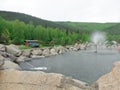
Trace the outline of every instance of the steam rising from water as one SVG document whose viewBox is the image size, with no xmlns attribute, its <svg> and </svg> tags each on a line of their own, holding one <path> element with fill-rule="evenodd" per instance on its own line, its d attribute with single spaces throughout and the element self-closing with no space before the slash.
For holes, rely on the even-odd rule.
<svg viewBox="0 0 120 90">
<path fill-rule="evenodd" d="M 106 36 L 105 32 L 102 32 L 98 31 L 100 32 L 96 31 L 98 32 L 93 32 L 91 36 L 91 40 L 94 44 L 98 45 L 99 44 L 103 44 L 101 43 L 105 42 L 106 38 Z"/>
</svg>

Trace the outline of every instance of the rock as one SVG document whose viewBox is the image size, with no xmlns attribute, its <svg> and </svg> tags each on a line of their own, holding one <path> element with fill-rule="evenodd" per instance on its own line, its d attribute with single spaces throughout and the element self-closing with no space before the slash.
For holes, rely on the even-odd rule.
<svg viewBox="0 0 120 90">
<path fill-rule="evenodd" d="M 0 51 L 0 55 L 4 56 L 2 57 L 7 57 L 7 53 L 5 52 Z"/>
<path fill-rule="evenodd" d="M 24 50 L 22 53 L 23 56 L 30 57 L 32 50 L 28 49 L 29 50 Z"/>
<path fill-rule="evenodd" d="M 34 55 L 29 56 L 33 59 L 37 59 L 44 58 L 46 56 L 42 56 Z"/>
<path fill-rule="evenodd" d="M 111 72 L 105 75 L 104 75 L 98 79 L 95 83 L 95 84 L 92 85 L 98 90 L 120 90 L 120 61 L 115 63 L 113 68 Z"/>
<path fill-rule="evenodd" d="M 76 51 L 80 50 L 80 45 L 76 43 L 74 46 L 74 50 Z"/>
<path fill-rule="evenodd" d="M 12 54 L 6 53 L 8 58 L 10 58 L 10 60 L 14 62 L 17 58 L 17 57 Z"/>
<path fill-rule="evenodd" d="M 74 80 L 64 76 L 60 74 L 50 73 L 46 73 L 39 71 L 33 72 L 35 71 L 26 71 L 10 70 L 1 70 L 0 73 L 0 90 L 95 90 L 92 87 L 88 86 L 87 86 L 79 81 Z"/>
<path fill-rule="evenodd" d="M 6 52 L 5 51 L 5 45 L 1 44 L 0 45 L 0 51 Z"/>
<path fill-rule="evenodd" d="M 0 55 L 0 69 L 2 65 L 3 67 L 4 63 L 5 58 L 4 57 Z"/>
<path fill-rule="evenodd" d="M 4 65 L 2 65 L 1 69 L 14 69 L 21 70 L 21 68 L 15 63 L 9 60 L 5 60 L 4 63 Z"/>
<path fill-rule="evenodd" d="M 58 54 L 55 48 L 51 48 L 53 49 L 50 49 L 50 54 L 53 55 L 57 55 Z"/>
<path fill-rule="evenodd" d="M 75 50 L 73 49 L 75 48 L 71 46 L 69 49 L 71 51 Z"/>
<path fill-rule="evenodd" d="M 34 55 L 42 55 L 42 50 L 40 49 L 36 49 L 31 52 L 33 56 Z"/>
<path fill-rule="evenodd" d="M 80 44 L 80 50 L 86 50 L 87 46 L 87 44 Z"/>
<path fill-rule="evenodd" d="M 65 52 L 66 51 L 68 50 L 62 46 L 58 46 L 57 49 L 59 54 L 61 54 Z"/>
<path fill-rule="evenodd" d="M 67 45 L 67 46 L 64 47 L 69 50 L 71 46 Z"/>
<path fill-rule="evenodd" d="M 23 62 L 26 61 L 30 61 L 31 59 L 27 57 L 23 56 L 18 57 L 15 61 L 17 63 Z"/>
<path fill-rule="evenodd" d="M 21 54 L 21 50 L 15 45 L 11 44 L 11 45 L 6 46 L 6 52 L 10 54 L 13 54 L 15 56 L 20 56 Z"/>
<path fill-rule="evenodd" d="M 0 51 L 0 55 L 1 55 L 6 58 L 10 58 L 11 61 L 14 61 L 18 58 L 12 54 L 8 54 L 10 53 Z"/>
<path fill-rule="evenodd" d="M 45 56 L 50 56 L 50 52 L 49 48 L 45 48 L 43 51 L 42 55 Z"/>
</svg>

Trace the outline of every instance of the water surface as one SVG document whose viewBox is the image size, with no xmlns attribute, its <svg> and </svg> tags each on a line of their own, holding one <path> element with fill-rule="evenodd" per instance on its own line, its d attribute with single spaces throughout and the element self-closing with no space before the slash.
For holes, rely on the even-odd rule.
<svg viewBox="0 0 120 90">
<path fill-rule="evenodd" d="M 76 51 L 67 52 L 61 55 L 53 56 L 45 58 L 39 59 L 35 59 L 29 62 L 23 63 L 20 64 L 21 67 L 26 70 L 32 70 L 29 68 L 38 67 L 47 67 L 47 70 L 43 70 L 46 72 L 62 73 L 63 74 L 73 78 L 78 79 L 82 81 L 84 81 L 90 84 L 91 84 L 95 81 L 101 76 L 109 72 L 110 72 L 111 69 L 113 65 L 113 63 L 119 60 L 120 60 L 120 53 L 117 52 L 119 51 L 111 50 L 99 50 L 98 53 L 94 53 L 94 50 L 85 50 L 87 51 L 82 50 L 84 51 L 80 51 L 74 52 Z"/>
</svg>

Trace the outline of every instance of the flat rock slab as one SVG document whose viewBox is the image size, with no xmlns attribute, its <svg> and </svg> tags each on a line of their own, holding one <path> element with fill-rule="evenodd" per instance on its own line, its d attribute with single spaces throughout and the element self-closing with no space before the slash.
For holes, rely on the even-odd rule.
<svg viewBox="0 0 120 90">
<path fill-rule="evenodd" d="M 94 90 L 94 89 L 88 86 L 85 86 L 85 84 L 80 82 L 81 81 L 75 81 L 77 80 L 70 79 L 66 77 L 61 74 L 50 73 L 46 73 L 39 71 L 33 72 L 35 71 L 26 71 L 10 70 L 1 70 L 0 73 L 0 90 Z"/>
</svg>

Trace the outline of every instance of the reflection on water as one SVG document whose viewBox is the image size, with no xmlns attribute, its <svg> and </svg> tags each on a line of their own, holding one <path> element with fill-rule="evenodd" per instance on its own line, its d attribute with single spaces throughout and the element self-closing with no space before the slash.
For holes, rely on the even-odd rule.
<svg viewBox="0 0 120 90">
<path fill-rule="evenodd" d="M 32 70 L 29 68 L 38 67 L 45 67 L 48 69 L 44 70 L 42 70 L 49 73 L 50 72 L 61 73 L 70 77 L 72 77 L 76 79 L 78 79 L 82 81 L 88 82 L 90 84 L 97 80 L 99 77 L 110 71 L 112 67 L 114 62 L 120 60 L 120 55 L 117 51 L 113 50 L 99 50 L 98 53 L 94 53 L 94 50 L 88 50 L 86 51 L 82 50 L 84 51 L 79 51 L 77 52 L 73 51 L 62 54 L 64 55 L 59 55 L 45 58 L 39 59 L 35 59 L 27 63 L 31 64 L 29 65 L 28 65 L 25 63 L 21 63 L 20 65 L 23 69 L 28 70 Z M 30 66 L 31 65 L 33 66 Z"/>
</svg>

